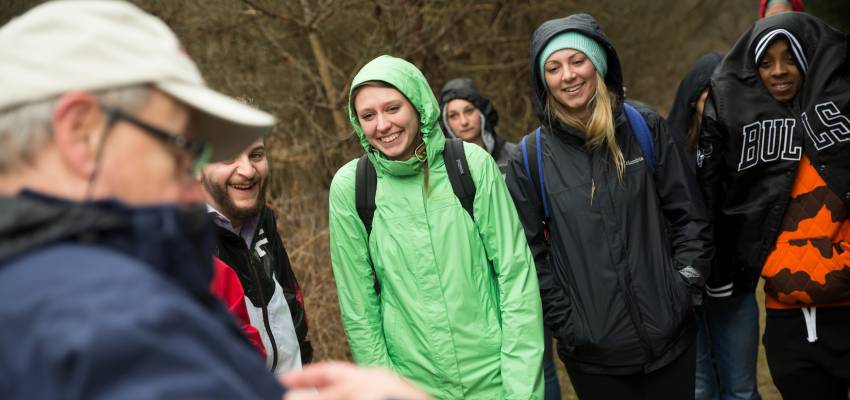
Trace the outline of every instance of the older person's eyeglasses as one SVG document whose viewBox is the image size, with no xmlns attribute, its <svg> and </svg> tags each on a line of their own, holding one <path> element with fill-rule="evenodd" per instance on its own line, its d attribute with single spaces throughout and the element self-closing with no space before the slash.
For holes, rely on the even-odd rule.
<svg viewBox="0 0 850 400">
<path fill-rule="evenodd" d="M 110 127 L 120 120 L 130 123 L 153 137 L 177 149 L 189 153 L 192 157 L 192 166 L 189 172 L 192 176 L 196 176 L 201 173 L 204 166 L 209 162 L 212 152 L 212 146 L 208 144 L 191 140 L 181 135 L 174 134 L 153 126 L 130 115 L 115 107 L 102 106 L 103 111 L 107 114 L 107 127 Z"/>
</svg>

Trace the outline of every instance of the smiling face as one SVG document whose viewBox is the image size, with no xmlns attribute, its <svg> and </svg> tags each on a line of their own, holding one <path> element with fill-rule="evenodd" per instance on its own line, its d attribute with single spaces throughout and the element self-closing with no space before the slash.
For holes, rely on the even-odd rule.
<svg viewBox="0 0 850 400">
<path fill-rule="evenodd" d="M 772 42 L 758 63 L 758 71 L 762 81 L 768 91 L 775 100 L 782 102 L 787 102 L 792 100 L 796 95 L 801 85 L 802 79 L 800 72 L 794 60 L 787 42 L 785 39 L 777 39 Z"/>
<path fill-rule="evenodd" d="M 467 142 L 476 142 L 480 141 L 481 131 L 481 113 L 472 103 L 464 99 L 456 99 L 449 101 L 446 105 L 446 119 L 453 134 L 458 138 Z"/>
<path fill-rule="evenodd" d="M 413 156 L 415 148 L 421 140 L 419 133 L 419 118 L 418 114 L 412 105 L 402 93 L 392 87 L 364 86 L 357 91 L 353 102 L 358 121 L 368 142 L 390 160 L 405 160 Z"/>
<path fill-rule="evenodd" d="M 588 57 L 583 53 L 574 49 L 562 49 L 551 54 L 544 64 L 544 76 L 548 90 L 555 100 L 566 108 L 570 113 L 574 113 L 583 121 L 589 114 L 588 105 L 596 92 L 597 87 L 596 80 L 596 69 Z"/>
<path fill-rule="evenodd" d="M 263 140 L 259 138 L 247 149 L 231 160 L 209 164 L 204 167 L 201 177 L 206 194 L 207 203 L 228 218 L 233 226 L 240 226 L 243 221 L 258 214 L 264 205 L 265 190 L 268 173 L 268 165 Z"/>
</svg>

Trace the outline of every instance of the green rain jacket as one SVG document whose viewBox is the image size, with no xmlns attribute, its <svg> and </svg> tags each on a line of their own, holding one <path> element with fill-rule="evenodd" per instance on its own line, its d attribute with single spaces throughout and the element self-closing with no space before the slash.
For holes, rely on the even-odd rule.
<svg viewBox="0 0 850 400">
<path fill-rule="evenodd" d="M 364 66 L 352 82 L 352 90 L 367 81 L 384 81 L 394 86 L 409 99 L 420 115 L 420 130 L 427 148 L 428 191 L 425 187 L 424 163 L 413 157 L 405 161 L 391 161 L 369 145 L 351 106 L 348 117 L 377 172 L 376 209 L 370 236 L 357 215 L 355 200 L 356 159 L 341 167 L 331 183 L 329 199 L 330 250 L 344 326 L 355 363 L 388 367 L 412 380 L 439 399 L 543 399 L 541 368 L 543 348 L 542 315 L 539 291 L 533 260 L 513 203 L 494 160 L 487 152 L 475 145 L 463 146 L 476 189 L 473 221 L 453 192 L 441 154 L 446 140 L 438 124 L 439 106 L 424 76 L 415 66 L 401 59 L 382 55 Z M 380 283 L 381 295 L 375 294 L 372 265 Z"/>
</svg>

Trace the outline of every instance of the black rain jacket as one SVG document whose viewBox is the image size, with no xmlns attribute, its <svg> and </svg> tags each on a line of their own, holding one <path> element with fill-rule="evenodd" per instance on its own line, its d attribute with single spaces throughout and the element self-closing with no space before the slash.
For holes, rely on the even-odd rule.
<svg viewBox="0 0 850 400">
<path fill-rule="evenodd" d="M 691 167 L 695 166 L 696 151 L 692 149 L 691 140 L 688 136 L 696 110 L 696 104 L 703 90 L 709 87 L 712 74 L 722 59 L 724 54 L 716 52 L 710 52 L 700 57 L 686 74 L 680 83 L 673 103 L 666 120 L 670 134 L 681 147 L 687 156 Z"/>
<path fill-rule="evenodd" d="M 521 151 L 516 151 L 508 166 L 507 181 L 535 259 L 544 307 L 544 322 L 557 337 L 559 356 L 575 368 L 589 373 L 628 374 L 653 371 L 667 365 L 686 350 L 694 341 L 692 306 L 700 297 L 702 290 L 701 272 L 707 267 L 711 252 L 710 233 L 699 191 L 694 180 L 687 174 L 686 161 L 658 115 L 644 106 L 637 106 L 652 131 L 657 166 L 654 174 L 649 170 L 623 110 L 623 91 L 621 66 L 614 48 L 590 15 L 578 14 L 544 23 L 533 35 L 531 64 L 534 105 L 542 125 L 542 155 L 548 203 L 551 211 L 547 238 L 544 233 L 543 213 L 538 189 L 525 173 Z M 547 90 L 538 72 L 538 55 L 548 41 L 558 34 L 570 30 L 576 30 L 598 41 L 607 52 L 608 71 L 604 80 L 618 99 L 615 104 L 616 139 L 628 164 L 621 182 L 606 148 L 587 151 L 583 134 L 546 116 L 543 107 Z M 687 281 L 679 270 L 691 271 Z"/>
<path fill-rule="evenodd" d="M 755 290 L 764 261 L 774 247 L 788 205 L 800 158 L 805 151 L 827 186 L 850 208 L 850 64 L 848 58 L 850 43 L 848 36 L 809 14 L 788 12 L 760 20 L 740 38 L 718 67 L 711 83 L 711 92 L 705 108 L 697 158 L 697 174 L 714 224 L 717 252 L 707 286 L 709 293 L 721 297 Z M 791 102 L 780 103 L 771 96 L 760 79 L 754 51 L 760 40 L 776 29 L 785 29 L 798 40 L 804 60 L 794 58 L 800 67 L 807 66 L 799 92 Z"/>
</svg>

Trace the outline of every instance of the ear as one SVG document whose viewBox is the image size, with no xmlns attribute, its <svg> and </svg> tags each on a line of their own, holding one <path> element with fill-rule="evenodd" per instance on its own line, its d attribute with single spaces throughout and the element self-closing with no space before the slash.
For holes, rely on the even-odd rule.
<svg viewBox="0 0 850 400">
<path fill-rule="evenodd" d="M 106 119 L 97 100 L 90 94 L 83 92 L 70 92 L 63 95 L 59 100 L 53 112 L 52 120 L 53 136 L 62 160 L 70 172 L 83 179 L 89 179 L 96 169 L 96 160 L 98 148 L 102 143 L 101 139 L 105 132 Z"/>
</svg>

